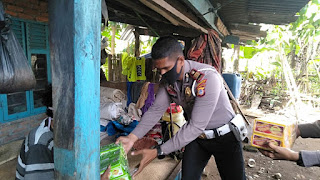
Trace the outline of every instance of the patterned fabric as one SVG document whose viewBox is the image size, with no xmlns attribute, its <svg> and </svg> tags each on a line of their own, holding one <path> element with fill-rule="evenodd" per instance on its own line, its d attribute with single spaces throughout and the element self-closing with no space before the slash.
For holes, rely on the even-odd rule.
<svg viewBox="0 0 320 180">
<path fill-rule="evenodd" d="M 142 114 L 143 114 L 148 110 L 150 106 L 152 106 L 153 103 L 155 99 L 154 88 L 154 83 L 149 83 L 148 92 L 148 96 L 146 100 L 145 99 L 145 103 L 144 106 L 140 109 L 142 110 Z"/>
<path fill-rule="evenodd" d="M 145 82 L 147 83 L 144 83 L 143 87 L 142 87 L 140 95 L 138 100 L 136 104 L 136 108 L 139 109 L 141 109 L 143 107 L 148 96 L 148 90 L 150 82 Z"/>
<path fill-rule="evenodd" d="M 53 139 L 53 133 L 50 128 L 51 118 L 47 118 L 42 121 L 39 127 L 36 128 L 31 131 L 23 142 L 20 153 L 18 157 L 18 161 L 16 169 L 16 179 L 35 180 L 40 179 L 53 180 L 54 178 L 53 148 L 54 144 Z"/>
<path fill-rule="evenodd" d="M 188 52 L 188 59 L 202 63 L 208 64 L 214 66 L 218 72 L 221 72 L 221 54 L 222 50 L 221 45 L 221 40 L 218 33 L 214 30 L 213 29 L 209 29 L 207 34 L 203 34 L 196 38 Z"/>
</svg>

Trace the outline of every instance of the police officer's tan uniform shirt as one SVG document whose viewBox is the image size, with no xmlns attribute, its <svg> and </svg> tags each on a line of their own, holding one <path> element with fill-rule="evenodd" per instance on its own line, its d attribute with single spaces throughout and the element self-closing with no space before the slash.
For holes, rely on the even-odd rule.
<svg viewBox="0 0 320 180">
<path fill-rule="evenodd" d="M 235 113 L 232 108 L 226 91 L 224 87 L 221 75 L 215 70 L 213 71 L 201 71 L 205 75 L 201 80 L 207 79 L 204 89 L 204 95 L 195 97 L 186 95 L 185 90 L 186 86 L 192 87 L 193 80 L 190 76 L 189 82 L 186 81 L 186 77 L 184 77 L 183 82 L 177 82 L 174 87 L 175 94 L 171 92 L 168 94 L 167 90 L 168 86 L 164 85 L 160 86 L 153 105 L 149 109 L 143 116 L 139 124 L 132 132 L 134 134 L 140 139 L 157 123 L 170 104 L 171 98 L 178 104 L 182 106 L 184 110 L 188 115 L 190 119 L 184 126 L 182 126 L 176 135 L 161 146 L 162 151 L 167 154 L 180 149 L 195 139 L 206 129 L 211 129 L 216 128 L 228 123 L 233 118 Z M 212 66 L 188 60 L 185 60 L 184 73 L 187 73 L 194 69 L 198 70 L 206 68 L 213 68 Z"/>
</svg>

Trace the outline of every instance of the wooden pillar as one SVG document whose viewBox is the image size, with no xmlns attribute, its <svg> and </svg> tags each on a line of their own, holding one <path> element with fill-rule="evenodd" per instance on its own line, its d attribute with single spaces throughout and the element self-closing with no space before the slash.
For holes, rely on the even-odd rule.
<svg viewBox="0 0 320 180">
<path fill-rule="evenodd" d="M 234 51 L 233 55 L 234 61 L 233 68 L 233 72 L 235 72 L 235 73 L 239 72 L 239 61 L 240 55 L 239 57 L 240 49 L 240 45 L 234 45 Z"/>
<path fill-rule="evenodd" d="M 113 22 L 109 25 L 111 25 L 112 32 L 111 39 L 111 55 L 115 55 L 115 37 L 117 26 L 115 22 Z"/>
<path fill-rule="evenodd" d="M 118 55 L 120 56 L 120 72 L 121 70 L 120 75 L 120 81 L 122 82 L 126 82 L 127 80 L 127 76 L 122 74 L 122 54 Z"/>
<path fill-rule="evenodd" d="M 91 179 L 96 180 L 100 179 L 99 172 L 99 156 L 100 152 L 99 135 L 99 114 L 100 86 L 99 70 L 100 62 L 100 41 L 101 5 L 101 1 L 71 0 L 54 0 L 49 2 L 50 49 L 51 53 L 52 73 L 53 98 L 54 118 L 54 151 L 55 179 L 61 179 L 65 180 L 74 179 Z"/>
<path fill-rule="evenodd" d="M 140 36 L 139 32 L 135 29 L 134 33 L 135 39 L 135 57 L 139 57 L 140 55 Z"/>
<path fill-rule="evenodd" d="M 113 55 L 109 54 L 108 57 L 108 81 L 113 81 L 113 76 L 114 78 L 113 73 Z"/>
<path fill-rule="evenodd" d="M 192 39 L 191 38 L 187 38 L 184 40 L 185 44 L 184 51 L 184 55 L 186 58 L 187 60 L 188 52 L 192 44 Z"/>
<path fill-rule="evenodd" d="M 116 54 L 115 56 L 114 54 L 114 64 L 115 74 L 114 74 L 115 76 L 114 81 L 116 82 L 120 82 L 121 69 L 120 68 L 120 59 L 121 61 L 120 56 L 120 54 Z"/>
</svg>

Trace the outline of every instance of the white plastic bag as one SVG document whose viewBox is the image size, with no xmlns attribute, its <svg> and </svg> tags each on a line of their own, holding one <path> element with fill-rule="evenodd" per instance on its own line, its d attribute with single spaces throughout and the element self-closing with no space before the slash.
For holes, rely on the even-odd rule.
<svg viewBox="0 0 320 180">
<path fill-rule="evenodd" d="M 104 102 L 100 104 L 100 119 L 104 119 L 111 120 L 119 118 L 121 114 L 123 111 L 122 107 L 122 103 L 116 103 L 112 102 L 108 101 L 110 102 Z"/>
</svg>

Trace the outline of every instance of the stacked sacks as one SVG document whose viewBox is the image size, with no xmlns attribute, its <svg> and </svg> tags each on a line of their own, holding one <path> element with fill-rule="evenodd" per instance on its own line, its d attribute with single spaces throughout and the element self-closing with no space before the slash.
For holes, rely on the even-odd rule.
<svg viewBox="0 0 320 180">
<path fill-rule="evenodd" d="M 121 90 L 107 87 L 104 87 L 100 86 L 100 104 L 105 102 L 112 101 L 112 102 L 119 103 L 125 101 L 126 97 L 126 96 Z"/>
<path fill-rule="evenodd" d="M 131 180 L 131 176 L 129 172 L 129 167 L 127 157 L 122 145 L 122 144 L 117 145 L 113 143 L 108 145 L 101 148 L 100 151 L 100 174 L 103 174 L 106 169 L 107 169 L 109 165 L 111 166 L 110 173 L 110 177 L 109 175 L 110 180 Z"/>
</svg>

